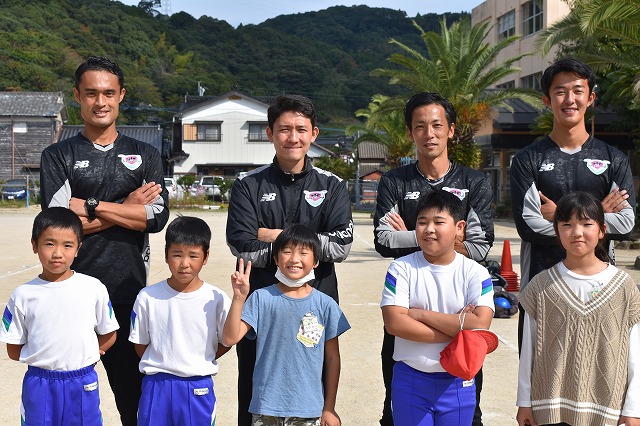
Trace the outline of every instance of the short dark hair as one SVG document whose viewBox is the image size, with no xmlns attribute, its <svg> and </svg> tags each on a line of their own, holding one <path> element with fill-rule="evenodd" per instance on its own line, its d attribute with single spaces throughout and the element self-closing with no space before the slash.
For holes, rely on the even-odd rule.
<svg viewBox="0 0 640 426">
<path fill-rule="evenodd" d="M 311 100 L 304 96 L 298 95 L 282 95 L 277 97 L 274 103 L 268 109 L 268 124 L 270 129 L 273 130 L 273 125 L 280 115 L 286 112 L 296 112 L 301 114 L 310 119 L 312 127 L 316 127 L 316 113 L 315 108 Z"/>
<path fill-rule="evenodd" d="M 420 92 L 413 95 L 406 103 L 404 109 L 404 114 L 406 126 L 409 130 L 412 130 L 412 113 L 417 108 L 424 105 L 436 104 L 441 106 L 444 110 L 449 128 L 453 125 L 455 125 L 457 120 L 457 114 L 452 104 L 448 99 L 444 98 L 435 92 Z"/>
<path fill-rule="evenodd" d="M 171 244 L 179 244 L 191 247 L 201 247 L 206 256 L 210 246 L 211 234 L 211 230 L 205 221 L 199 218 L 190 216 L 180 216 L 176 218 L 167 226 L 165 234 L 165 258 L 168 254 L 168 251 Z"/>
<path fill-rule="evenodd" d="M 278 254 L 288 245 L 299 246 L 310 248 L 313 252 L 314 256 L 314 261 L 319 261 L 321 252 L 321 245 L 317 234 L 306 226 L 301 224 L 296 224 L 287 228 L 280 233 L 273 244 L 273 256 L 277 258 Z"/>
<path fill-rule="evenodd" d="M 49 228 L 64 229 L 72 229 L 76 235 L 78 240 L 78 244 L 82 243 L 83 233 L 83 227 L 80 218 L 72 211 L 64 207 L 51 207 L 43 210 L 35 217 L 33 225 L 31 238 L 36 244 L 44 231 Z"/>
<path fill-rule="evenodd" d="M 124 74 L 118 64 L 107 58 L 99 56 L 90 56 L 87 60 L 78 67 L 75 72 L 75 88 L 78 90 L 83 74 L 88 71 L 104 71 L 109 72 L 117 76 L 120 88 L 121 90 L 124 86 Z"/>
<path fill-rule="evenodd" d="M 589 91 L 589 96 L 596 85 L 596 76 L 592 69 L 585 63 L 579 60 L 572 58 L 565 58 L 555 62 L 546 68 L 541 78 L 541 87 L 544 95 L 550 98 L 550 90 L 553 79 L 558 73 L 565 72 L 571 73 L 576 75 L 582 79 L 586 79 L 588 81 Z"/>
<path fill-rule="evenodd" d="M 456 223 L 464 218 L 463 205 L 461 201 L 457 196 L 450 192 L 445 190 L 434 190 L 422 196 L 418 201 L 417 208 L 418 215 L 426 210 L 434 208 L 440 211 L 449 213 Z"/>
</svg>

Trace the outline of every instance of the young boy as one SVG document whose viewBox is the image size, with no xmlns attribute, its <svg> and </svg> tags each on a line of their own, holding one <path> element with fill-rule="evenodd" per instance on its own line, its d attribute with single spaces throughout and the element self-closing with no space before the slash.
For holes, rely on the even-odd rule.
<svg viewBox="0 0 640 426">
<path fill-rule="evenodd" d="M 464 329 L 488 329 L 494 313 L 492 282 L 488 271 L 476 262 L 454 251 L 455 240 L 463 235 L 465 225 L 461 201 L 452 193 L 439 189 L 423 196 L 417 206 L 416 234 L 421 251 L 399 258 L 392 263 L 387 272 L 381 305 L 385 327 L 395 337 L 394 368 L 392 383 L 392 406 L 394 423 L 406 426 L 421 424 L 444 425 L 471 425 L 476 403 L 474 380 L 465 381 L 446 372 L 440 363 L 440 353 L 460 330 L 459 312 L 466 311 Z"/>
<path fill-rule="evenodd" d="M 38 214 L 34 221 L 31 241 L 34 253 L 38 255 L 43 268 L 42 273 L 36 278 L 16 288 L 10 298 L 4 312 L 0 329 L 0 341 L 6 342 L 9 358 L 29 365 L 24 378 L 22 392 L 21 424 L 56 425 L 68 424 L 79 425 L 102 425 L 98 385 L 98 376 L 93 367 L 114 343 L 119 326 L 114 316 L 106 287 L 98 280 L 70 269 L 80 247 L 82 238 L 82 223 L 76 214 L 64 207 L 53 207 Z"/>
<path fill-rule="evenodd" d="M 236 343 L 249 332 L 248 337 L 256 340 L 257 351 L 253 379 L 253 391 L 249 410 L 252 414 L 254 425 L 337 426 L 341 424 L 335 409 L 336 396 L 340 372 L 340 359 L 338 336 L 351 327 L 336 302 L 330 297 L 310 286 L 308 282 L 314 279 L 314 267 L 318 265 L 320 254 L 320 241 L 315 233 L 303 225 L 293 225 L 279 234 L 273 245 L 274 259 L 277 265 L 275 277 L 279 282 L 268 287 L 256 290 L 247 300 L 250 286 L 251 261 L 244 268 L 244 261 L 240 258 L 238 270 L 231 277 L 233 289 L 233 299 L 223 334 L 223 343 L 230 346 Z"/>
<path fill-rule="evenodd" d="M 225 293 L 199 278 L 199 273 L 208 260 L 211 231 L 208 225 L 200 218 L 183 216 L 172 221 L 167 228 L 165 236 L 165 258 L 171 272 L 171 277 L 154 285 L 145 288 L 138 294 L 131 317 L 131 329 L 129 340 L 135 344 L 136 351 L 141 358 L 139 369 L 144 375 L 138 414 L 138 425 L 197 425 L 211 425 L 215 423 L 216 398 L 214 393 L 212 376 L 218 373 L 217 358 L 230 349 L 220 345 L 220 339 L 231 301 Z"/>
</svg>

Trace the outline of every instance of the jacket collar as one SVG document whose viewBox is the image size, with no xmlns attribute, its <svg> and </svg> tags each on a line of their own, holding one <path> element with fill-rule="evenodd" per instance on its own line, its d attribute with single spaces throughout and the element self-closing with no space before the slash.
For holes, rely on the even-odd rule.
<svg viewBox="0 0 640 426">
<path fill-rule="evenodd" d="M 289 182 L 294 182 L 306 176 L 313 168 L 308 156 L 305 156 L 305 163 L 303 169 L 300 173 L 292 174 L 293 173 L 284 172 L 279 166 L 276 158 L 274 155 L 273 161 L 271 166 L 272 168 L 280 178 Z"/>
</svg>

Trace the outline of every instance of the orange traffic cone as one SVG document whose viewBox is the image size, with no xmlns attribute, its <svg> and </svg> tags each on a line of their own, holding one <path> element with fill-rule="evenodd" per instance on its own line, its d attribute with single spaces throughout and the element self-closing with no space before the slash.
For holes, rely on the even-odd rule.
<svg viewBox="0 0 640 426">
<path fill-rule="evenodd" d="M 510 248 L 510 240 L 505 240 L 503 244 L 503 250 L 502 254 L 501 263 L 500 273 L 507 282 L 506 291 L 511 292 L 518 292 L 519 290 L 518 276 L 513 270 L 512 258 Z"/>
</svg>

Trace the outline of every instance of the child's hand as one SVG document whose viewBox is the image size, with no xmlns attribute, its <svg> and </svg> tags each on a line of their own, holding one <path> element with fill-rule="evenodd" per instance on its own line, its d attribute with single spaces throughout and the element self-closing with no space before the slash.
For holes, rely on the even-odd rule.
<svg viewBox="0 0 640 426">
<path fill-rule="evenodd" d="M 250 284 L 249 280 L 251 269 L 251 261 L 247 262 L 246 270 L 245 268 L 243 259 L 239 259 L 238 270 L 231 275 L 231 283 L 233 288 L 233 292 L 234 296 L 238 296 L 246 299 L 250 289 Z"/>
<path fill-rule="evenodd" d="M 519 426 L 537 426 L 537 425 L 533 417 L 533 412 L 531 407 L 519 407 L 517 413 L 516 419 Z"/>
<path fill-rule="evenodd" d="M 618 425 L 633 426 L 640 426 L 640 418 L 633 417 L 621 416 L 619 420 Z"/>
<path fill-rule="evenodd" d="M 341 421 L 339 417 L 335 411 L 333 410 L 323 410 L 320 423 L 321 426 L 341 426 Z"/>
<path fill-rule="evenodd" d="M 464 313 L 472 313 L 475 309 L 477 307 L 473 304 L 468 304 L 458 312 L 459 314 Z"/>
</svg>

